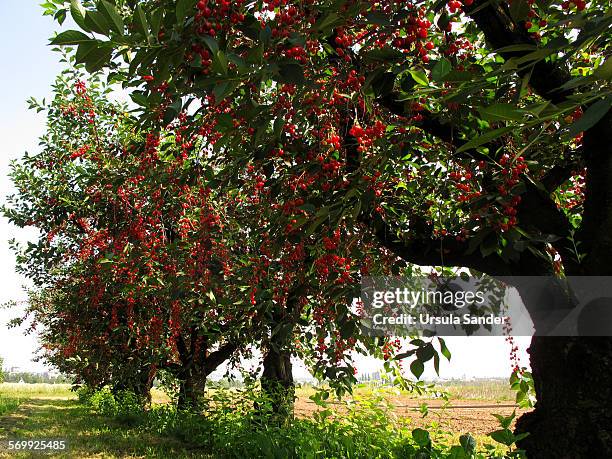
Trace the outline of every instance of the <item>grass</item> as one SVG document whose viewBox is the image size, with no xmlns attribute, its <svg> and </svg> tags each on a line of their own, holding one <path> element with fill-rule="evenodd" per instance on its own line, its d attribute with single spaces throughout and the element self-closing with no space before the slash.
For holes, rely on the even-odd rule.
<svg viewBox="0 0 612 459">
<path fill-rule="evenodd" d="M 466 400 L 509 401 L 514 401 L 516 397 L 516 393 L 512 391 L 506 379 L 482 379 L 484 380 L 468 381 L 454 380 L 438 383 L 438 386 L 449 393 L 451 398 Z"/>
<path fill-rule="evenodd" d="M 408 419 L 400 419 L 398 427 L 371 427 L 382 421 L 384 425 L 388 410 L 374 410 L 347 420 L 343 414 L 338 421 L 319 421 L 308 418 L 297 420 L 291 428 L 266 427 L 265 432 L 255 431 L 246 418 L 229 410 L 213 422 L 200 417 L 181 419 L 167 404 L 168 398 L 162 391 L 154 391 L 153 398 L 156 408 L 129 422 L 116 416 L 105 415 L 80 402 L 68 385 L 30 384 L 0 384 L 0 440 L 66 439 L 69 447 L 68 451 L 52 455 L 59 458 L 185 458 L 252 457 L 294 457 L 290 446 L 298 445 L 298 452 L 310 448 L 311 443 L 319 442 L 319 448 L 327 448 L 331 451 L 343 451 L 345 442 L 363 452 L 350 455 L 356 458 L 365 457 L 363 451 L 370 447 L 383 451 L 399 431 L 411 449 L 415 447 L 409 432 L 416 426 Z M 452 444 L 457 445 L 460 433 L 451 432 L 437 424 L 433 415 L 426 427 L 431 434 L 432 440 L 443 449 Z M 483 435 L 475 435 L 479 450 L 492 443 L 491 439 Z M 274 455 L 270 456 L 252 452 L 265 442 Z M 0 457 L 23 458 L 33 457 L 30 453 L 24 452 L 9 455 L 0 451 Z M 367 401 L 372 392 L 370 388 L 360 388 L 358 397 Z M 297 391 L 301 397 L 309 396 L 311 388 L 301 388 Z M 345 454 L 334 454 L 313 457 L 349 457 Z M 224 453 L 211 454 L 213 449 Z M 276 454 L 285 448 L 285 454 Z M 413 457 L 405 454 L 400 457 Z"/>
<path fill-rule="evenodd" d="M 16 397 L 20 398 L 37 397 L 60 398 L 74 398 L 76 397 L 75 393 L 70 390 L 71 386 L 68 384 L 51 384 L 39 383 L 35 384 L 19 383 L 2 383 L 0 386 L 0 395 L 7 397 Z"/>
<path fill-rule="evenodd" d="M 8 413 L 13 411 L 18 407 L 20 403 L 20 399 L 10 398 L 0 396 L 0 416 L 2 416 Z"/>
<path fill-rule="evenodd" d="M 54 453 L 53 457 L 62 458 L 125 458 L 129 457 L 164 458 L 212 458 L 206 451 L 191 450 L 182 442 L 175 438 L 149 433 L 139 428 L 126 426 L 112 418 L 93 413 L 91 409 L 80 404 L 77 399 L 47 398 L 32 397 L 22 403 L 16 411 L 0 419 L 0 439 L 17 439 L 21 440 L 40 439 L 65 439 L 68 444 L 68 451 L 61 453 Z M 0 451 L 0 457 L 23 458 L 32 457 L 30 452 L 22 452 L 3 455 Z"/>
<path fill-rule="evenodd" d="M 434 390 L 439 391 L 446 392 L 451 400 L 475 400 L 495 402 L 513 402 L 516 397 L 516 393 L 511 390 L 507 379 L 495 378 L 497 379 L 483 379 L 471 381 L 453 380 L 445 381 L 441 381 L 434 383 Z M 369 396 L 374 391 L 381 390 L 375 386 L 369 383 L 364 383 L 357 385 L 354 389 L 354 396 Z M 306 398 L 315 393 L 316 389 L 308 384 L 298 388 L 297 394 Z M 413 393 L 407 392 L 399 392 L 399 396 L 412 399 L 418 398 L 429 399 L 434 398 L 434 395 L 425 393 L 420 398 Z M 397 392 L 395 388 L 391 392 Z"/>
</svg>

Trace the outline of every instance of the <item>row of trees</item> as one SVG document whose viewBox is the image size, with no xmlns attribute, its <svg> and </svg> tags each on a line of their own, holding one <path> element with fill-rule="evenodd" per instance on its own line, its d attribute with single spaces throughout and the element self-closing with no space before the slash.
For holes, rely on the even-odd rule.
<svg viewBox="0 0 612 459">
<path fill-rule="evenodd" d="M 19 190 L 6 212 L 15 224 L 38 226 L 42 236 L 18 261 L 40 288 L 33 296 L 31 311 L 43 326 L 49 359 L 91 384 L 123 384 L 144 393 L 158 370 L 168 371 L 181 381 L 181 404 L 189 404 L 209 373 L 227 358 L 237 361 L 255 347 L 263 350 L 262 387 L 279 394 L 275 410 L 284 413 L 292 394 L 291 355 L 303 357 L 317 377 L 328 380 L 341 394 L 355 381 L 352 361 L 355 351 L 391 359 L 398 349 L 394 341 L 366 336 L 350 306 L 362 276 L 415 272 L 418 266 L 463 267 L 493 276 L 609 275 L 612 246 L 612 153 L 606 136 L 612 128 L 609 48 L 612 19 L 607 2 L 493 1 L 425 1 L 416 3 L 354 0 L 242 2 L 179 0 L 92 2 L 49 0 L 45 10 L 61 23 L 69 13 L 81 30 L 62 31 L 52 42 L 77 49 L 70 57 L 92 74 L 104 69 L 109 82 L 121 83 L 139 109 L 130 115 L 109 102 L 93 76 L 72 87 L 76 74 L 59 80 L 49 111 L 51 121 L 41 154 L 25 157 L 12 173 Z M 521 444 L 535 457 L 604 456 L 612 453 L 609 416 L 612 342 L 609 338 L 534 338 L 530 351 L 538 402 L 535 411 L 519 420 L 518 430 L 532 432 Z M 413 340 L 408 351 L 411 372 L 418 378 L 428 360 L 439 366 L 440 354 L 449 355 L 443 341 Z M 518 276 L 515 283 L 528 309 L 533 300 Z M 557 436 L 559 424 L 568 428 Z"/>
<path fill-rule="evenodd" d="M 105 85 L 93 76 L 86 85 L 79 70 L 71 67 L 56 80 L 54 100 L 43 106 L 31 100 L 32 108 L 47 111 L 49 131 L 41 141 L 42 152 L 15 163 L 11 174 L 20 192 L 9 200 L 5 213 L 15 224 L 37 226 L 41 236 L 18 257 L 19 269 L 39 287 L 30 294 L 29 314 L 41 331 L 45 358 L 61 370 L 77 377 L 76 382 L 95 387 L 110 385 L 117 390 L 132 390 L 146 399 L 160 369 L 180 386 L 178 401 L 180 408 L 194 405 L 208 375 L 224 362 L 235 363 L 250 355 L 255 347 L 263 350 L 264 389 L 278 397 L 275 404 L 277 412 L 292 399 L 293 384 L 290 355 L 295 352 L 308 361 L 321 378 L 328 379 L 342 392 L 355 380 L 350 351 L 356 343 L 357 316 L 345 317 L 340 325 L 326 321 L 327 308 L 341 307 L 348 314 L 346 299 L 355 289 L 347 275 L 349 260 L 342 263 L 340 272 L 323 275 L 331 287 L 340 280 L 339 292 L 350 292 L 330 300 L 308 282 L 324 274 L 308 272 L 305 247 L 290 241 L 274 253 L 269 234 L 257 232 L 265 208 L 274 204 L 262 198 L 257 173 L 244 174 L 242 185 L 228 192 L 210 182 L 217 165 L 203 154 L 195 158 L 186 157 L 181 119 L 156 131 L 140 129 L 120 104 L 110 103 Z M 321 243 L 312 239 L 312 245 L 325 245 L 327 252 L 341 240 L 339 231 Z M 381 355 L 378 340 L 363 336 L 360 343 Z"/>
</svg>

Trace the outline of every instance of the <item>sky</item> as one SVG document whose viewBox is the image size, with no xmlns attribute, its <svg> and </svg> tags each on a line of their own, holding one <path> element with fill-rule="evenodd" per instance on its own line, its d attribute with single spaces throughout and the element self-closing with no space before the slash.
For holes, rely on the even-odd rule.
<svg viewBox="0 0 612 459">
<path fill-rule="evenodd" d="M 57 58 L 47 45 L 55 27 L 50 17 L 42 17 L 42 11 L 37 0 L 0 0 L 0 48 L 1 52 L 0 89 L 0 198 L 4 203 L 4 197 L 12 190 L 8 174 L 10 161 L 20 157 L 25 151 L 36 152 L 39 136 L 44 132 L 45 120 L 43 115 L 27 110 L 26 100 L 30 97 L 42 98 L 48 95 L 55 76 L 62 68 Z M 34 236 L 36 232 L 19 230 L 11 226 L 3 216 L 0 220 L 0 304 L 10 301 L 18 301 L 26 298 L 21 287 L 27 282 L 14 271 L 14 256 L 7 245 L 10 238 L 24 240 Z M 6 322 L 18 312 L 0 309 L 0 356 L 4 358 L 6 367 L 16 366 L 32 371 L 41 371 L 45 368 L 42 364 L 30 361 L 37 344 L 33 336 L 26 336 L 22 329 L 7 329 Z"/>
<path fill-rule="evenodd" d="M 0 54 L 2 61 L 0 72 L 0 200 L 4 202 L 5 197 L 12 189 L 8 174 L 10 161 L 19 158 L 26 151 L 33 153 L 37 152 L 38 138 L 45 130 L 44 114 L 38 114 L 27 109 L 26 99 L 33 96 L 39 99 L 49 96 L 51 85 L 55 77 L 62 69 L 59 58 L 47 44 L 54 31 L 58 30 L 58 25 L 49 17 L 43 17 L 39 0 L 0 0 Z M 506 377 L 510 375 L 509 346 L 502 337 L 448 337 L 447 343 L 453 355 L 451 363 L 441 363 L 440 378 Z M 32 361 L 38 345 L 35 335 L 26 335 L 24 328 L 7 328 L 7 322 L 19 314 L 21 307 L 11 309 L 0 309 L 0 355 L 4 360 L 5 368 L 18 367 L 23 371 L 41 372 L 48 369 L 43 363 Z M 37 234 L 30 230 L 23 230 L 10 225 L 4 217 L 0 217 L 0 304 L 10 301 L 22 301 L 26 298 L 23 288 L 28 282 L 15 272 L 15 258 L 9 247 L 8 241 L 12 238 L 23 241 L 34 238 Z M 380 367 L 381 363 L 371 359 L 360 358 L 357 362 L 357 369 L 363 373 L 371 373 Z M 529 338 L 516 338 L 522 365 L 528 365 L 527 349 Z M 307 376 L 306 370 L 299 363 L 295 371 L 297 377 Z M 424 376 L 431 379 L 436 375 L 429 367 Z"/>
</svg>

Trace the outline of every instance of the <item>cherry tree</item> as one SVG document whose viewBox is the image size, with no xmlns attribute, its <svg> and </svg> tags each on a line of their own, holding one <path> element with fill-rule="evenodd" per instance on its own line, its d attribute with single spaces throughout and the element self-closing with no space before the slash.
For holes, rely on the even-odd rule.
<svg viewBox="0 0 612 459">
<path fill-rule="evenodd" d="M 271 253 L 282 254 L 288 242 L 306 249 L 302 259 L 308 279 L 292 281 L 318 290 L 325 301 L 335 297 L 338 277 L 350 285 L 366 273 L 373 254 L 391 255 L 388 270 L 398 263 L 466 268 L 496 276 L 555 275 L 609 275 L 612 193 L 610 178 L 612 157 L 606 136 L 610 131 L 610 16 L 608 3 L 600 0 L 564 2 L 522 0 L 502 1 L 302 1 L 272 0 L 265 2 L 195 0 L 127 1 L 48 2 L 47 11 L 62 22 L 69 13 L 81 30 L 64 31 L 53 39 L 55 45 L 77 46 L 76 59 L 91 71 L 106 68 L 111 81 L 121 82 L 141 109 L 141 123 L 153 127 L 185 118 L 184 145 L 207 144 L 215 170 L 213 182 L 227 191 L 244 190 L 245 180 L 253 182 L 253 194 L 270 204 L 262 207 L 260 233 Z M 605 456 L 611 454 L 608 423 L 611 340 L 607 338 L 534 338 L 530 350 L 538 402 L 534 412 L 521 418 L 517 429 L 532 432 L 522 443 L 533 456 Z M 346 313 L 328 315 L 339 331 Z M 563 435 L 553 435 L 561 424 L 569 427 Z M 353 257 L 342 256 L 354 249 Z"/>
</svg>

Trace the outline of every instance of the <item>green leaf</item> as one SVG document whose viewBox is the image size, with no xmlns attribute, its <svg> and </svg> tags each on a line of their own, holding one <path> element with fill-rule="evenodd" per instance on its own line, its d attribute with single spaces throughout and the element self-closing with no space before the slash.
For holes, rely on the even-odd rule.
<svg viewBox="0 0 612 459">
<path fill-rule="evenodd" d="M 221 73 L 225 75 L 227 74 L 228 68 L 228 62 L 226 57 L 222 50 L 217 51 L 217 52 L 214 57 L 214 63 L 217 70 Z"/>
<path fill-rule="evenodd" d="M 460 444 L 465 451 L 466 453 L 470 454 L 470 455 L 474 453 L 476 449 L 476 440 L 469 434 L 464 434 L 459 437 Z"/>
<path fill-rule="evenodd" d="M 195 6 L 197 0 L 178 0 L 176 7 L 176 16 L 178 25 L 183 25 L 184 22 L 187 16 L 187 13 L 192 10 Z"/>
<path fill-rule="evenodd" d="M 503 429 L 508 429 L 512 423 L 512 422 L 516 416 L 516 412 L 513 412 L 511 415 L 505 416 L 498 414 L 493 414 L 493 415 L 498 421 L 500 425 Z"/>
<path fill-rule="evenodd" d="M 423 70 L 414 69 L 410 69 L 409 72 L 412 77 L 417 83 L 423 85 L 423 86 L 427 86 L 429 85 L 429 81 L 426 74 Z"/>
<path fill-rule="evenodd" d="M 600 100 L 589 106 L 589 107 L 578 120 L 571 125 L 568 132 L 571 137 L 574 137 L 580 133 L 589 129 L 602 119 L 610 109 L 612 102 L 612 97 L 608 97 L 608 98 Z"/>
<path fill-rule="evenodd" d="M 365 16 L 366 21 L 370 23 L 385 26 L 391 25 L 390 18 L 389 20 L 389 15 L 379 11 L 370 11 Z"/>
<path fill-rule="evenodd" d="M 444 339 L 439 337 L 438 339 L 440 346 L 440 351 L 445 358 L 449 361 L 451 360 L 451 353 L 446 344 Z"/>
<path fill-rule="evenodd" d="M 500 429 L 489 434 L 490 437 L 497 442 L 503 444 L 507 446 L 511 446 L 515 441 L 514 436 L 510 430 L 506 429 Z"/>
<path fill-rule="evenodd" d="M 377 48 L 367 52 L 363 54 L 364 61 L 379 61 L 386 62 L 398 60 L 405 58 L 405 56 L 399 51 L 394 48 L 388 47 L 390 46 L 386 46 L 382 48 Z"/>
<path fill-rule="evenodd" d="M 75 63 L 80 64 L 85 63 L 87 57 L 92 51 L 98 47 L 98 41 L 92 39 L 87 42 L 83 42 L 78 45 L 77 51 L 75 57 Z"/>
<path fill-rule="evenodd" d="M 104 67 L 109 63 L 112 56 L 113 47 L 109 44 L 105 44 L 97 47 L 89 52 L 86 56 L 84 60 L 85 65 L 88 72 L 92 73 L 100 70 Z"/>
<path fill-rule="evenodd" d="M 239 71 L 244 71 L 247 69 L 247 65 L 245 60 L 241 57 L 236 54 L 232 53 L 230 53 L 226 56 L 228 61 L 234 64 L 235 64 Z"/>
<path fill-rule="evenodd" d="M 540 49 L 537 49 L 534 51 L 517 58 L 512 58 L 507 62 L 511 65 L 515 65 L 519 66 L 533 61 L 538 61 L 543 59 L 554 52 L 554 50 L 544 48 Z"/>
<path fill-rule="evenodd" d="M 331 28 L 333 25 L 341 19 L 339 15 L 332 12 L 324 16 L 321 16 L 316 22 L 314 26 L 315 30 L 324 31 Z"/>
<path fill-rule="evenodd" d="M 530 432 L 522 432 L 524 433 L 515 434 L 514 437 L 514 443 L 515 443 L 529 436 L 530 434 Z"/>
<path fill-rule="evenodd" d="M 417 428 L 412 431 L 412 437 L 415 442 L 416 443 L 421 447 L 426 447 L 430 444 L 431 440 L 430 437 L 429 432 L 421 428 Z"/>
<path fill-rule="evenodd" d="M 71 15 L 75 23 L 80 27 L 86 31 L 90 31 L 86 24 L 85 21 L 86 10 L 84 8 L 81 4 L 79 0 L 71 0 L 70 5 L 70 9 Z"/>
<path fill-rule="evenodd" d="M 154 37 L 158 36 L 163 18 L 165 9 L 160 7 L 151 12 L 149 15 L 149 23 L 151 27 L 151 32 Z"/>
<path fill-rule="evenodd" d="M 435 354 L 435 350 L 432 345 L 431 343 L 427 343 L 427 344 L 417 349 L 417 350 L 416 354 L 418 359 L 422 362 L 426 362 L 432 359 Z"/>
<path fill-rule="evenodd" d="M 51 40 L 51 44 L 63 46 L 64 45 L 77 45 L 85 42 L 89 42 L 93 39 L 81 31 L 69 30 L 59 34 Z"/>
<path fill-rule="evenodd" d="M 418 380 L 423 373 L 424 371 L 424 364 L 418 359 L 416 359 L 411 363 L 410 368 L 411 371 Z"/>
<path fill-rule="evenodd" d="M 468 71 L 459 71 L 453 69 L 444 77 L 444 81 L 448 82 L 471 81 L 474 79 L 474 75 Z"/>
<path fill-rule="evenodd" d="M 217 121 L 216 128 L 225 131 L 229 130 L 233 128 L 233 120 L 232 116 L 226 113 L 223 113 L 217 117 Z"/>
<path fill-rule="evenodd" d="M 468 459 L 470 456 L 467 455 L 462 447 L 458 445 L 453 445 L 448 452 L 447 458 L 450 459 Z"/>
<path fill-rule="evenodd" d="M 280 78 L 279 81 L 283 83 L 301 85 L 305 83 L 304 71 L 301 65 L 293 63 L 279 65 L 279 74 Z"/>
<path fill-rule="evenodd" d="M 452 69 L 452 65 L 450 61 L 445 58 L 440 59 L 434 66 L 431 72 L 431 76 L 434 81 L 442 81 L 445 76 L 449 74 Z"/>
<path fill-rule="evenodd" d="M 608 80 L 612 80 L 612 59 L 610 56 L 607 60 L 594 70 L 593 75 L 598 79 Z"/>
<path fill-rule="evenodd" d="M 481 107 L 478 109 L 481 115 L 481 117 L 489 121 L 509 120 L 520 121 L 524 118 L 524 111 L 509 103 L 498 103 L 485 107 Z"/>
<path fill-rule="evenodd" d="M 99 7 L 104 15 L 111 21 L 111 24 L 116 32 L 123 35 L 124 29 L 124 23 L 115 6 L 105 0 L 102 0 Z"/>
<path fill-rule="evenodd" d="M 276 139 L 280 139 L 285 123 L 285 118 L 282 116 L 278 116 L 275 120 L 274 122 L 273 129 L 274 136 Z"/>
<path fill-rule="evenodd" d="M 392 92 L 396 76 L 393 72 L 383 72 L 385 73 L 380 73 L 371 81 L 372 88 L 376 97 L 382 97 Z"/>
<path fill-rule="evenodd" d="M 439 357 L 438 353 L 434 353 L 433 356 L 434 368 L 435 370 L 437 375 L 439 376 L 440 357 Z"/>
<path fill-rule="evenodd" d="M 510 6 L 510 14 L 513 20 L 517 23 L 526 19 L 528 15 L 530 8 L 529 4 L 527 0 L 513 0 Z"/>
<path fill-rule="evenodd" d="M 145 108 L 149 106 L 149 101 L 147 97 L 143 94 L 140 92 L 132 92 L 131 94 L 130 92 L 130 97 L 134 103 L 135 102 L 138 105 L 145 107 Z"/>
<path fill-rule="evenodd" d="M 219 83 L 214 87 L 213 92 L 217 104 L 227 97 L 236 87 L 236 83 L 231 81 L 224 81 Z"/>
<path fill-rule="evenodd" d="M 149 43 L 150 41 L 151 35 L 149 30 L 149 26 L 147 20 L 146 15 L 140 4 L 138 4 L 135 9 L 133 19 L 133 23 L 136 30 L 140 33 L 146 38 Z"/>
<path fill-rule="evenodd" d="M 473 139 L 468 142 L 457 149 L 457 153 L 472 149 L 487 143 L 511 131 L 513 128 L 509 126 L 499 128 L 485 133 L 480 136 Z"/>
<path fill-rule="evenodd" d="M 219 50 L 219 47 L 218 42 L 212 37 L 207 35 L 203 37 L 202 38 L 210 50 L 213 55 L 216 55 Z"/>
<path fill-rule="evenodd" d="M 54 16 L 54 19 L 57 20 L 60 25 L 62 25 L 66 19 L 67 11 L 66 9 L 59 9 Z"/>
<path fill-rule="evenodd" d="M 538 118 L 542 112 L 551 105 L 551 101 L 545 101 L 543 102 L 537 103 L 529 105 L 530 106 L 525 107 L 525 111 L 534 115 Z"/>
<path fill-rule="evenodd" d="M 486 257 L 497 251 L 499 243 L 497 236 L 494 232 L 488 235 L 480 246 L 480 250 L 482 257 Z"/>
<path fill-rule="evenodd" d="M 534 51 L 538 48 L 537 47 L 536 45 L 528 44 L 513 44 L 515 45 L 511 45 L 500 48 L 496 50 L 495 49 L 495 53 L 504 53 L 515 52 L 530 51 Z"/>
<path fill-rule="evenodd" d="M 87 11 L 85 17 L 85 23 L 88 28 L 92 31 L 103 35 L 107 35 L 110 31 L 110 25 L 108 21 L 105 16 L 101 13 L 97 11 Z"/>
</svg>

